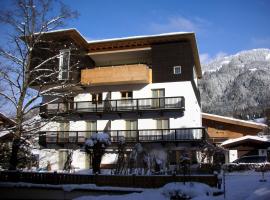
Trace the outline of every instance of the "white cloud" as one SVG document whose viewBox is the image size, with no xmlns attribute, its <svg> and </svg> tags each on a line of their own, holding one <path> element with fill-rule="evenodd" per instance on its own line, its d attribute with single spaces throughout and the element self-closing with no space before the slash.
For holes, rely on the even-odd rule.
<svg viewBox="0 0 270 200">
<path fill-rule="evenodd" d="M 200 54 L 200 62 L 203 64 L 209 63 L 210 57 L 211 56 L 207 53 L 204 53 Z"/>
<path fill-rule="evenodd" d="M 155 22 L 151 24 L 150 24 L 149 28 L 151 31 L 152 32 L 175 32 L 180 31 L 185 32 L 196 32 L 201 31 L 204 27 L 209 25 L 210 23 L 203 19 L 199 18 L 190 19 L 182 17 L 183 16 L 177 16 L 175 17 L 171 17 L 166 20 L 166 22 L 161 23 L 157 23 Z"/>
<path fill-rule="evenodd" d="M 261 47 L 259 48 L 266 47 L 270 47 L 270 37 L 266 37 L 264 38 L 252 38 L 251 41 L 252 45 L 256 47 L 256 48 Z"/>
<path fill-rule="evenodd" d="M 228 54 L 222 51 L 219 52 L 213 56 L 212 56 L 209 54 L 208 53 L 204 53 L 200 54 L 200 61 L 202 64 L 206 64 L 218 59 L 222 58 L 228 55 Z"/>
</svg>

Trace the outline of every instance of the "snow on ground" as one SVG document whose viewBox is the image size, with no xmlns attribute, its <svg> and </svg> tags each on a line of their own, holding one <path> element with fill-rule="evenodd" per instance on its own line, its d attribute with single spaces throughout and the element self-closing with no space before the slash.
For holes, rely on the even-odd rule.
<svg viewBox="0 0 270 200">
<path fill-rule="evenodd" d="M 130 188 L 112 187 L 100 187 L 93 184 L 78 184 L 56 185 L 41 184 L 23 183 L 14 183 L 0 182 L 0 187 L 31 187 L 54 188 L 61 189 L 67 192 L 78 189 L 89 190 L 96 190 L 109 191 L 113 190 L 130 191 L 134 191 L 134 193 L 127 194 L 123 195 L 112 195 L 90 196 L 84 196 L 76 198 L 75 200 L 147 200 L 170 200 L 169 196 L 176 193 L 180 194 L 182 193 L 186 194 L 192 198 L 192 200 L 224 200 L 224 195 L 215 196 L 211 195 L 219 189 L 208 187 L 210 186 L 200 183 L 170 183 L 161 188 L 155 189 Z M 247 171 L 243 172 L 225 173 L 225 200 L 270 200 L 270 172 L 265 173 L 266 182 L 261 182 L 262 178 L 262 172 Z M 223 190 L 223 185 L 221 189 Z"/>
<path fill-rule="evenodd" d="M 217 189 L 209 187 L 208 185 L 200 183 L 192 182 L 184 184 L 185 183 L 171 183 L 167 184 L 163 187 L 158 189 L 146 189 L 141 193 L 134 193 L 123 195 L 113 195 L 92 196 L 85 196 L 74 199 L 75 200 L 143 200 L 147 199 L 152 200 L 152 199 L 157 200 L 169 200 L 171 195 L 180 194 L 187 194 L 190 198 L 200 197 L 198 196 L 208 198 L 210 194 L 211 196 L 213 192 L 217 190 Z"/>
<path fill-rule="evenodd" d="M 96 197 L 90 196 L 85 196 L 74 199 L 77 200 L 143 200 L 147 199 L 162 200 L 167 200 L 171 198 L 167 197 L 175 191 L 181 191 L 191 196 L 193 200 L 224 200 L 224 195 L 212 196 L 212 193 L 218 189 L 208 187 L 206 184 L 196 183 L 189 183 L 185 185 L 182 183 L 170 183 L 159 189 L 146 189 L 141 193 L 135 193 L 123 195 L 104 195 Z M 262 178 L 262 174 L 259 172 L 248 171 L 244 172 L 231 173 L 225 174 L 225 200 L 270 200 L 270 172 L 265 173 L 266 182 L 259 182 Z"/>
</svg>

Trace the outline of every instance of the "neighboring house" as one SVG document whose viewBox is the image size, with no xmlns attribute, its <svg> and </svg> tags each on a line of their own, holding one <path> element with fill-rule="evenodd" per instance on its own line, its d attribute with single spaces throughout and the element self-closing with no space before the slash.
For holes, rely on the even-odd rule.
<svg viewBox="0 0 270 200">
<path fill-rule="evenodd" d="M 16 125 L 16 122 L 11 119 L 2 113 L 0 113 L 0 142 L 11 141 L 12 141 L 12 135 L 10 131 L 6 129 L 11 128 Z"/>
<path fill-rule="evenodd" d="M 202 113 L 202 122 L 203 126 L 207 129 L 208 135 L 208 140 L 212 143 L 218 146 L 222 145 L 221 146 L 229 150 L 226 156 L 226 162 L 230 162 L 242 156 L 249 155 L 267 155 L 267 149 L 269 146 L 269 138 L 263 137 L 263 133 L 267 128 L 268 126 L 264 124 L 227 117 L 211 114 L 206 113 Z"/>
<path fill-rule="evenodd" d="M 67 45 L 58 48 L 59 55 L 59 62 L 54 64 L 59 70 L 58 81 L 47 80 L 48 85 L 61 85 L 63 80 L 76 84 L 71 95 L 56 102 L 50 102 L 54 97 L 44 96 L 43 103 L 49 103 L 41 109 L 42 117 L 56 116 L 55 121 L 43 128 L 40 137 L 41 152 L 40 159 L 41 168 L 45 166 L 50 162 L 52 170 L 64 169 L 63 168 L 69 149 L 74 149 L 72 166 L 81 169 L 89 167 L 89 158 L 82 150 L 86 138 L 90 137 L 93 132 L 104 132 L 110 135 L 112 143 L 108 148 L 102 164 L 111 164 L 115 162 L 117 150 L 117 142 L 124 138 L 127 143 L 127 155 L 139 141 L 148 152 L 161 156 L 172 164 L 177 163 L 182 152 L 188 151 L 191 157 L 196 161 L 198 153 L 206 136 L 205 130 L 202 126 L 200 98 L 196 80 L 202 76 L 198 52 L 194 33 L 174 33 L 103 40 L 93 41 L 86 41 L 78 31 L 73 29 L 51 32 L 45 34 L 46 39 L 53 41 L 68 41 L 82 51 L 74 53 Z M 44 49 L 37 49 L 36 57 L 47 55 Z M 76 68 L 71 70 L 71 66 L 76 58 L 79 64 Z"/>
<path fill-rule="evenodd" d="M 14 121 L 5 115 L 1 113 L 0 114 L 0 169 L 6 169 L 8 168 L 9 158 L 9 153 L 12 146 L 13 135 L 11 131 L 8 129 L 13 127 L 16 125 L 15 121 Z"/>
</svg>

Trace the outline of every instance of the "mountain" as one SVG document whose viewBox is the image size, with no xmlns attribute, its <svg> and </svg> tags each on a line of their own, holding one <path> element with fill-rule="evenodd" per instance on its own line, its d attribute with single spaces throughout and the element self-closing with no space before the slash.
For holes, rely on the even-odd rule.
<svg viewBox="0 0 270 200">
<path fill-rule="evenodd" d="M 243 119 L 249 119 L 264 116 L 265 110 L 270 107 L 270 49 L 254 49 L 252 50 L 244 51 L 237 53 L 237 54 L 216 59 L 210 63 L 203 65 L 202 68 L 204 70 L 203 77 L 199 82 L 199 89 L 201 93 L 202 109 L 205 112 L 227 116 L 231 116 Z"/>
</svg>

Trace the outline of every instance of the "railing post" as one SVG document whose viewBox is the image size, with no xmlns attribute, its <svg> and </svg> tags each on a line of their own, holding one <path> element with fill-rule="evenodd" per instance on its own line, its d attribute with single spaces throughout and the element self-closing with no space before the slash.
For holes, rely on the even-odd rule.
<svg viewBox="0 0 270 200">
<path fill-rule="evenodd" d="M 163 135 L 163 129 L 161 129 L 161 138 L 162 142 L 164 138 Z"/>
<path fill-rule="evenodd" d="M 139 131 L 138 128 L 136 132 L 137 132 L 136 136 L 137 134 L 137 143 L 139 143 L 140 142 L 139 137 Z"/>
<path fill-rule="evenodd" d="M 97 113 L 97 100 L 95 103 L 95 109 Z"/>
<path fill-rule="evenodd" d="M 138 112 L 139 110 L 139 99 L 136 99 L 136 108 Z"/>
<path fill-rule="evenodd" d="M 185 108 L 185 99 L 186 98 L 182 97 L 182 103 L 181 104 L 182 108 Z"/>
<path fill-rule="evenodd" d="M 116 139 L 118 143 L 119 141 L 119 130 L 115 131 L 117 132 L 117 136 Z"/>
<path fill-rule="evenodd" d="M 174 140 L 177 140 L 177 130 L 175 128 L 174 133 Z"/>
<path fill-rule="evenodd" d="M 118 101 L 118 100 L 115 100 L 116 104 L 115 102 L 115 111 L 119 110 L 118 109 L 117 107 Z"/>
</svg>

